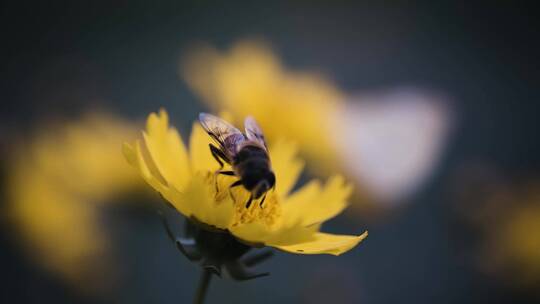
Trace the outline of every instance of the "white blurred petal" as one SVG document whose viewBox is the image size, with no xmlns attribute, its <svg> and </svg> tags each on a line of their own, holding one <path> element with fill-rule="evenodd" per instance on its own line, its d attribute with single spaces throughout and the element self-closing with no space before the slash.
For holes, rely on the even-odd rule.
<svg viewBox="0 0 540 304">
<path fill-rule="evenodd" d="M 337 127 L 335 141 L 349 175 L 353 177 L 378 200 L 389 205 L 393 205 L 401 201 L 418 189 L 432 172 L 443 150 L 451 123 L 451 113 L 441 97 L 409 89 L 401 89 L 372 95 L 357 95 L 350 100 L 334 120 Z"/>
</svg>

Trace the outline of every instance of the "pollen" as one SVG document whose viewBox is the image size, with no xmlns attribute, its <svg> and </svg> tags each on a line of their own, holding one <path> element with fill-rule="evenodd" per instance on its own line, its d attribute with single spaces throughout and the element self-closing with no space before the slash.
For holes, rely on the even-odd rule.
<svg viewBox="0 0 540 304">
<path fill-rule="evenodd" d="M 246 207 L 247 199 L 242 200 L 235 197 L 235 217 L 233 225 L 247 224 L 258 221 L 272 227 L 281 214 L 281 207 L 276 197 L 269 193 L 264 202 L 261 204 L 260 200 L 254 200 L 249 207 Z M 248 196 L 242 196 L 244 199 Z"/>
</svg>

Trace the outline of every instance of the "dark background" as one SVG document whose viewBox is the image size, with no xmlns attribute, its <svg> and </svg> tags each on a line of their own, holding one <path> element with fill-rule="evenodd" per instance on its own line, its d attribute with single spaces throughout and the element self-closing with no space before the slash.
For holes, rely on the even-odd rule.
<svg viewBox="0 0 540 304">
<path fill-rule="evenodd" d="M 228 47 L 239 39 L 253 37 L 268 40 L 290 68 L 322 71 L 346 92 L 412 85 L 445 92 L 454 101 L 458 122 L 442 164 L 426 187 L 412 198 L 412 203 L 396 215 L 379 222 L 357 224 L 349 219 L 334 225 L 341 232 L 368 226 L 371 236 L 360 247 L 338 259 L 326 256 L 306 257 L 281 254 L 261 267 L 273 271 L 270 278 L 243 284 L 220 280 L 212 284 L 208 302 L 286 303 L 427 303 L 532 302 L 538 299 L 537 291 L 514 289 L 502 280 L 480 273 L 469 256 L 468 229 L 455 219 L 454 202 L 448 190 L 458 168 L 481 161 L 512 177 L 538 177 L 540 166 L 540 142 L 537 135 L 540 92 L 538 88 L 540 52 L 536 11 L 530 6 L 505 1 L 468 4 L 449 2 L 354 1 L 228 2 L 197 1 L 179 2 L 114 1 L 34 2 L 2 3 L 0 17 L 2 53 L 0 134 L 3 146 L 49 117 L 72 117 L 92 108 L 106 108 L 127 117 L 139 119 L 164 105 L 177 125 L 185 133 L 198 112 L 204 109 L 179 76 L 180 55 L 195 41 L 209 42 L 220 47 Z M 97 296 L 82 295 L 72 290 L 62 281 L 34 266 L 15 245 L 8 227 L 2 228 L 0 248 L 1 302 L 34 303 L 110 302 L 121 303 L 188 303 L 198 277 L 197 268 L 180 257 L 165 237 L 157 220 L 144 212 L 130 210 L 129 214 L 113 212 L 113 232 L 126 276 L 120 288 L 108 294 Z"/>
</svg>

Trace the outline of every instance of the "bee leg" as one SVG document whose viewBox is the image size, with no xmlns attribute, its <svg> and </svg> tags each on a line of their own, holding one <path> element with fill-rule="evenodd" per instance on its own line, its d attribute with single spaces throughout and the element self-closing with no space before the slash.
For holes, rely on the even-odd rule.
<svg viewBox="0 0 540 304">
<path fill-rule="evenodd" d="M 241 185 L 242 185 L 242 181 L 240 180 L 238 180 L 236 181 L 229 186 L 229 194 L 233 200 L 234 201 L 236 201 L 234 196 L 231 191 L 232 188 L 237 187 Z"/>
<path fill-rule="evenodd" d="M 233 176 L 235 175 L 234 171 L 218 171 L 215 173 L 223 175 Z"/>
<path fill-rule="evenodd" d="M 246 209 L 248 209 L 250 207 L 253 200 L 253 196 L 251 194 L 247 202 L 246 203 Z"/>
<path fill-rule="evenodd" d="M 219 170 L 214 173 L 215 176 L 214 177 L 215 184 L 216 196 L 219 191 L 219 189 L 217 179 L 217 175 L 222 175 L 233 176 L 235 175 L 234 171 L 227 171 Z"/>
<path fill-rule="evenodd" d="M 266 192 L 263 196 L 262 200 L 260 201 L 259 206 L 262 208 L 264 202 L 266 198 Z"/>
<path fill-rule="evenodd" d="M 220 167 L 219 169 L 222 169 L 224 166 L 224 162 L 229 163 L 225 154 L 218 148 L 212 144 L 210 142 L 209 146 L 211 153 L 215 160 L 219 163 Z"/>
</svg>

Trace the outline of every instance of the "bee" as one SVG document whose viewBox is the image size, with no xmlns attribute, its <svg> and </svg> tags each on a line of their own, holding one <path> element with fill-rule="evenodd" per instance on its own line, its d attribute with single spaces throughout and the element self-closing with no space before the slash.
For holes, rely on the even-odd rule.
<svg viewBox="0 0 540 304">
<path fill-rule="evenodd" d="M 248 209 L 253 201 L 262 198 L 259 204 L 262 206 L 266 197 L 267 192 L 275 187 L 276 180 L 275 175 L 271 168 L 271 164 L 265 139 L 262 130 L 253 117 L 249 116 L 245 118 L 245 134 L 229 123 L 222 119 L 210 114 L 204 113 L 199 113 L 199 120 L 202 126 L 217 145 L 209 144 L 210 152 L 220 166 L 216 174 L 235 176 L 239 179 L 229 186 L 229 193 L 232 188 L 242 186 L 251 193 L 246 205 Z M 222 170 L 225 162 L 231 166 L 233 171 Z"/>
</svg>

